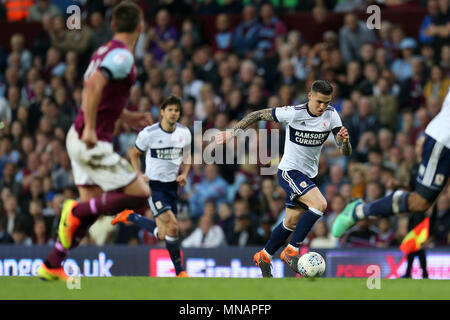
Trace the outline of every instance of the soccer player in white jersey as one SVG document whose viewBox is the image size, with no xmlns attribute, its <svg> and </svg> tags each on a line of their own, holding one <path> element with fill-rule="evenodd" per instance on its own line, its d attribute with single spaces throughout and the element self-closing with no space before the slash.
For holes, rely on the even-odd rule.
<svg viewBox="0 0 450 320">
<path fill-rule="evenodd" d="M 111 224 L 133 222 L 147 230 L 157 238 L 165 241 L 167 249 L 175 268 L 176 276 L 181 277 L 189 277 L 182 265 L 178 233 L 177 211 L 178 191 L 178 185 L 185 186 L 190 166 L 191 134 L 188 128 L 177 122 L 181 115 L 182 103 L 178 97 L 171 96 L 164 100 L 161 106 L 161 121 L 145 128 L 139 133 L 134 147 L 130 153 L 130 160 L 136 171 L 148 181 L 152 192 L 149 202 L 155 220 L 144 217 L 130 210 L 126 210 L 118 214 Z M 145 175 L 141 171 L 140 154 L 146 154 Z"/>
<path fill-rule="evenodd" d="M 425 139 L 422 152 L 422 158 L 417 175 L 415 192 L 410 192 L 398 190 L 385 197 L 370 203 L 363 203 L 361 199 L 350 202 L 338 216 L 333 224 L 332 231 L 333 235 L 337 237 L 341 236 L 358 221 L 370 217 L 385 217 L 407 212 L 424 212 L 431 206 L 445 186 L 450 173 L 450 90 L 445 99 L 441 110 L 432 120 L 425 129 Z"/>
<path fill-rule="evenodd" d="M 308 103 L 296 106 L 288 106 L 261 110 L 250 113 L 237 123 L 233 130 L 227 130 L 216 135 L 217 144 L 223 143 L 237 135 L 239 131 L 260 120 L 283 122 L 287 123 L 284 154 L 278 168 L 278 178 L 280 184 L 286 192 L 286 217 L 273 231 L 264 249 L 254 254 L 254 261 L 261 269 L 263 277 L 272 277 L 271 268 L 271 260 L 276 251 L 284 245 L 288 237 L 292 234 L 291 240 L 281 254 L 281 259 L 290 266 L 293 271 L 298 272 L 299 247 L 315 223 L 322 215 L 327 206 L 327 201 L 319 190 L 315 182 L 318 171 L 319 158 L 322 146 L 331 131 L 334 135 L 342 154 L 348 156 L 352 153 L 347 129 L 343 127 L 340 117 L 334 108 L 328 105 L 332 98 L 332 87 L 328 81 L 318 80 L 312 84 L 311 90 L 308 94 Z"/>
</svg>

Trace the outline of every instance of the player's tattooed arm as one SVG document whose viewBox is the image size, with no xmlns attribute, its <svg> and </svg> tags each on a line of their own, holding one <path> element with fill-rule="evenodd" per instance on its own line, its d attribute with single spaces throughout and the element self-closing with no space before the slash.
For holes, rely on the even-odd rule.
<svg viewBox="0 0 450 320">
<path fill-rule="evenodd" d="M 336 134 L 336 141 L 339 148 L 341 152 L 344 156 L 350 156 L 352 153 L 352 148 L 350 142 L 349 135 L 347 130 L 345 127 L 341 127 L 339 131 Z"/>
<path fill-rule="evenodd" d="M 254 123 L 261 120 L 270 121 L 274 121 L 272 114 L 272 108 L 267 108 L 269 109 L 264 109 L 252 112 L 247 115 L 241 120 L 230 130 L 222 131 L 215 135 L 215 142 L 218 144 L 223 144 L 237 135 L 240 130 L 244 130 L 250 126 Z"/>
<path fill-rule="evenodd" d="M 352 148 L 350 143 L 348 139 L 346 142 L 341 142 L 343 141 L 338 142 L 338 145 L 341 152 L 344 156 L 350 156 L 352 153 Z"/>
<path fill-rule="evenodd" d="M 269 121 L 273 121 L 272 111 L 271 107 L 266 109 L 260 110 L 252 112 L 247 115 L 234 126 L 233 131 L 233 136 L 236 136 L 238 130 L 244 130 L 250 126 L 254 123 L 261 120 Z"/>
</svg>

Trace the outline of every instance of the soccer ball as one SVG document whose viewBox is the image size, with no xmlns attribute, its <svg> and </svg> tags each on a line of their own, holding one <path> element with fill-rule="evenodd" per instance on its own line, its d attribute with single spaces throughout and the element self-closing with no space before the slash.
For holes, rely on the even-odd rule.
<svg viewBox="0 0 450 320">
<path fill-rule="evenodd" d="M 319 253 L 315 252 L 308 252 L 300 257 L 298 261 L 298 269 L 301 276 L 305 278 L 318 277 L 322 275 L 325 271 L 326 266 L 325 261 Z"/>
</svg>

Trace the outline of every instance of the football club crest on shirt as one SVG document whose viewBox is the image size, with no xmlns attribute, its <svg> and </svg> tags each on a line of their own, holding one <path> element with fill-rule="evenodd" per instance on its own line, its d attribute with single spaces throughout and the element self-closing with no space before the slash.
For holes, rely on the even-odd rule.
<svg viewBox="0 0 450 320">
<path fill-rule="evenodd" d="M 436 174 L 435 179 L 435 183 L 437 186 L 441 186 L 443 184 L 444 180 L 444 175 L 442 174 Z"/>
</svg>

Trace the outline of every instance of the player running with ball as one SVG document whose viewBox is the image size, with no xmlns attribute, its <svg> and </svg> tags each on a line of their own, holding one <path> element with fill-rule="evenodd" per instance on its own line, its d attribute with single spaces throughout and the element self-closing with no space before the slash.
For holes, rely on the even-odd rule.
<svg viewBox="0 0 450 320">
<path fill-rule="evenodd" d="M 370 203 L 363 203 L 361 199 L 356 200 L 348 204 L 341 213 L 337 217 L 332 228 L 332 232 L 335 237 L 340 237 L 351 227 L 358 221 L 371 217 L 386 217 L 407 212 L 424 212 L 429 209 L 445 186 L 450 174 L 450 90 L 445 99 L 441 110 L 432 120 L 427 126 L 425 130 L 425 139 L 422 152 L 422 158 L 417 175 L 415 192 L 410 192 L 398 190 L 385 197 Z"/>
<path fill-rule="evenodd" d="M 296 106 L 288 106 L 261 110 L 250 113 L 237 123 L 233 129 L 222 132 L 216 135 L 216 141 L 219 145 L 238 135 L 239 131 L 247 128 L 254 123 L 260 120 L 282 122 L 287 123 L 284 154 L 278 168 L 278 179 L 280 184 L 286 192 L 286 217 L 272 232 L 270 238 L 265 247 L 254 255 L 254 261 L 261 269 L 263 277 L 272 277 L 271 266 L 271 260 L 276 251 L 284 245 L 288 237 L 292 234 L 290 242 L 281 253 L 281 259 L 290 266 L 293 271 L 298 272 L 299 247 L 315 223 L 322 215 L 327 206 L 326 200 L 316 185 L 319 159 L 323 143 L 327 140 L 329 133 L 333 133 L 342 154 L 346 156 L 351 155 L 351 146 L 347 129 L 343 127 L 340 117 L 334 108 L 328 105 L 332 99 L 333 88 L 328 81 L 318 80 L 312 84 L 311 90 L 308 94 L 308 103 Z"/>
</svg>

